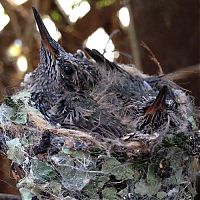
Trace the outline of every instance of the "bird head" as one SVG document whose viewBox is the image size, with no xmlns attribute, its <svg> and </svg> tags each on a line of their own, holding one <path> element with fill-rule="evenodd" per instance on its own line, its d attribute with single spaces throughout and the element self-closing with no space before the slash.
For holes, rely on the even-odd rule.
<svg viewBox="0 0 200 200">
<path fill-rule="evenodd" d="M 45 79 L 49 79 L 49 81 L 46 80 L 45 83 L 50 84 L 47 82 L 55 82 L 55 84 L 59 84 L 59 89 L 61 84 L 62 87 L 74 90 L 87 90 L 96 83 L 98 74 L 92 64 L 87 59 L 82 56 L 78 56 L 75 54 L 68 53 L 61 47 L 59 43 L 54 40 L 50 35 L 41 18 L 37 10 L 33 6 L 33 11 L 36 23 L 39 29 L 42 41 L 41 40 L 40 57 L 40 62 L 39 66 L 41 66 Z"/>
</svg>

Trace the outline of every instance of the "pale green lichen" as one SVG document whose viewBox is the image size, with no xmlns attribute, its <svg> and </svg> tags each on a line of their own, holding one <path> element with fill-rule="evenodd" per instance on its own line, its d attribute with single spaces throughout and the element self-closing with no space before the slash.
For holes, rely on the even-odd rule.
<svg viewBox="0 0 200 200">
<path fill-rule="evenodd" d="M 5 101 L 0 107 L 0 119 L 1 123 L 12 122 L 18 124 L 25 124 L 27 121 L 27 110 L 26 110 L 24 102 L 20 99 L 16 99 L 9 97 L 8 96 L 5 100 Z"/>
<path fill-rule="evenodd" d="M 57 174 L 55 169 L 52 166 L 45 162 L 39 161 L 41 160 L 33 159 L 31 162 L 31 167 L 32 175 L 34 179 L 35 180 L 41 183 L 48 182 L 52 180 L 56 177 Z"/>
<path fill-rule="evenodd" d="M 7 154 L 8 159 L 9 159 L 16 163 L 20 165 L 21 164 L 24 162 L 25 158 L 25 152 L 20 140 L 20 138 L 14 138 L 14 139 L 7 141 L 6 140 L 7 149 L 8 147 Z"/>
<path fill-rule="evenodd" d="M 22 199 L 23 200 L 30 200 L 36 195 L 32 193 L 29 189 L 25 188 L 21 188 L 19 189 Z"/>
</svg>

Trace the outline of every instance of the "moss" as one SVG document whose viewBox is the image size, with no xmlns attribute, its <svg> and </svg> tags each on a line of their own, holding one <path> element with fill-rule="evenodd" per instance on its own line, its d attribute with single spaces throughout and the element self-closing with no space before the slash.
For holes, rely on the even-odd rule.
<svg viewBox="0 0 200 200">
<path fill-rule="evenodd" d="M 188 147 L 190 140 L 189 135 L 187 135 L 184 133 L 179 133 L 171 135 L 165 137 L 163 140 L 163 145 L 166 147 L 173 147 L 177 146 L 183 149 L 184 150 L 186 150 Z"/>
</svg>

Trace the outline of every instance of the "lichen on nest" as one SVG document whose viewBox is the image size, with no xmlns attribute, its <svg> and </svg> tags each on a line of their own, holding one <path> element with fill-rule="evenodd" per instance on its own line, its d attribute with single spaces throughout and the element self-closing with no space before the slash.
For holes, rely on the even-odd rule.
<svg viewBox="0 0 200 200">
<path fill-rule="evenodd" d="M 6 98 L 4 102 L 0 107 L 0 129 L 1 139 L 0 143 L 1 151 L 6 154 L 8 158 L 12 160 L 12 173 L 18 182 L 17 186 L 24 200 L 33 198 L 42 199 L 131 199 L 177 199 L 191 199 L 195 194 L 193 174 L 195 170 L 193 166 L 196 159 L 199 155 L 200 141 L 200 136 L 196 126 L 194 118 L 192 116 L 188 119 L 193 125 L 193 129 L 189 132 L 169 133 L 162 138 L 162 140 L 158 137 L 145 137 L 142 135 L 132 136 L 131 141 L 125 139 L 126 137 L 114 140 L 106 138 L 101 138 L 93 136 L 89 133 L 78 130 L 71 130 L 53 126 L 46 121 L 38 110 L 31 107 L 28 102 L 30 97 L 28 93 L 22 91 L 14 96 Z"/>
</svg>

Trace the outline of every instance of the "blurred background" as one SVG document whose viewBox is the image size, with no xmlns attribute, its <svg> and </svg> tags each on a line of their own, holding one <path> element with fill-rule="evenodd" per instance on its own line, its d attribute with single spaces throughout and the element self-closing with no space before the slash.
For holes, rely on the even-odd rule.
<svg viewBox="0 0 200 200">
<path fill-rule="evenodd" d="M 151 75 L 158 75 L 158 65 L 161 65 L 165 76 L 173 80 L 181 86 L 186 89 L 188 93 L 195 97 L 195 102 L 196 106 L 200 105 L 200 64 L 199 15 L 199 0 L 129 0 L 46 0 L 0 0 L 0 102 L 5 96 L 17 91 L 25 73 L 31 71 L 38 66 L 40 37 L 35 24 L 31 8 L 33 6 L 38 9 L 50 33 L 55 40 L 59 41 L 66 51 L 73 52 L 86 46 L 90 48 L 95 48 L 105 55 L 109 60 L 121 63 L 133 64 L 144 73 Z M 14 186 L 15 182 L 8 169 L 10 165 L 9 161 L 2 157 L 0 161 L 1 162 L 0 175 L 0 192 L 17 194 L 18 193 Z M 153 53 L 156 60 L 152 59 Z M 146 45 L 144 49 L 143 41 Z"/>
</svg>

